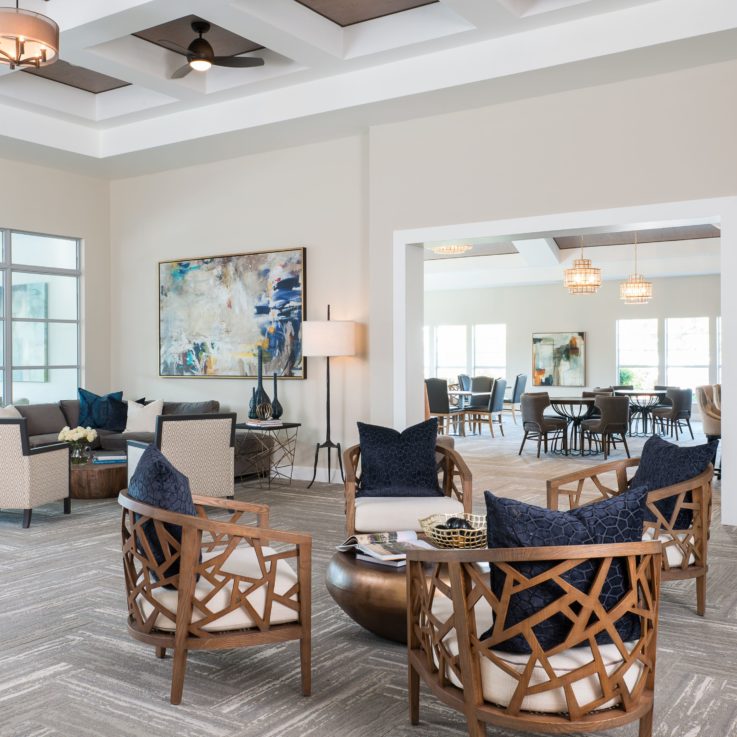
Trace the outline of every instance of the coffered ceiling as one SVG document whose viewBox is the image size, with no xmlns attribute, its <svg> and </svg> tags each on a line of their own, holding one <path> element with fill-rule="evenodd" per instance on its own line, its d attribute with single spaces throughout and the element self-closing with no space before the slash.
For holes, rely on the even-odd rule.
<svg viewBox="0 0 737 737">
<path fill-rule="evenodd" d="M 150 163 L 171 153 L 168 165 L 187 163 L 197 149 L 212 154 L 221 138 L 228 153 L 258 145 L 284 145 L 284 125 L 291 136 L 302 131 L 356 132 L 371 124 L 501 101 L 504 95 L 530 96 L 581 83 L 577 66 L 596 60 L 599 74 L 608 64 L 624 77 L 737 57 L 737 3 L 732 0 L 413 0 L 55 0 L 23 0 L 24 8 L 48 14 L 61 25 L 61 64 L 31 74 L 0 67 L 0 156 L 37 157 L 77 163 L 134 161 Z M 263 66 L 248 68 L 215 68 L 172 80 L 172 73 L 183 64 L 181 55 L 158 44 L 164 39 L 186 47 L 194 37 L 190 24 L 197 17 L 213 26 L 207 37 L 218 55 L 250 55 L 265 59 Z"/>
</svg>

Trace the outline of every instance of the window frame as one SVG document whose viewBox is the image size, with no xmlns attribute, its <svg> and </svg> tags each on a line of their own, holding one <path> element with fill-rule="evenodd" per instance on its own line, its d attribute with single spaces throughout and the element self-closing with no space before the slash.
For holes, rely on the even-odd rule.
<svg viewBox="0 0 737 737">
<path fill-rule="evenodd" d="M 0 240 L 2 247 L 0 262 L 0 276 L 3 287 L 3 307 L 1 321 L 3 328 L 3 356 L 0 365 L 3 374 L 0 387 L 3 404 L 11 404 L 15 399 L 13 392 L 13 372 L 23 370 L 76 370 L 76 382 L 78 387 L 81 383 L 82 349 L 81 342 L 82 334 L 81 301 L 82 277 L 81 264 L 81 238 L 48 234 L 12 228 L 0 228 Z M 13 299 L 13 278 L 14 273 L 72 277 L 76 280 L 76 319 L 42 318 L 19 318 L 13 317 L 12 303 Z M 51 364 L 47 338 L 47 359 L 44 365 L 14 365 L 13 348 L 13 323 L 72 324 L 77 326 L 76 364 Z M 14 234 L 69 241 L 74 243 L 76 268 L 68 268 L 28 265 L 13 261 L 12 242 Z"/>
</svg>

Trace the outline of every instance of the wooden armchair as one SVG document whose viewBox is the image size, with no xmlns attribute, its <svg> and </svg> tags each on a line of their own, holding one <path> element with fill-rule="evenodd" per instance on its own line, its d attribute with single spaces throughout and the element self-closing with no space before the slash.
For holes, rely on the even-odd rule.
<svg viewBox="0 0 737 737">
<path fill-rule="evenodd" d="M 651 737 L 652 729 L 661 556 L 661 545 L 650 543 L 457 551 L 408 551 L 408 672 L 410 717 L 412 724 L 419 724 L 419 684 L 422 679 L 435 696 L 466 716 L 469 737 L 485 736 L 485 722 L 507 730 L 561 734 L 596 732 L 640 720 L 640 737 Z M 557 599 L 538 612 L 510 626 L 506 626 L 512 594 L 539 585 L 560 592 Z M 614 559 L 622 562 L 629 574 L 621 599 L 607 612 L 599 600 L 603 582 Z M 568 618 L 572 626 L 562 643 L 543 651 L 532 628 L 552 616 Z M 579 565 L 595 566 L 594 584 L 588 592 L 570 585 L 564 576 Z M 613 624 L 626 614 L 639 618 L 639 638 L 623 642 Z M 530 654 L 513 654 L 497 649 L 500 644 L 517 634 L 529 645 Z M 498 599 L 491 590 L 489 573 L 483 564 L 494 564 L 504 577 L 503 592 Z M 601 645 L 595 637 L 606 631 L 612 642 Z"/>
<path fill-rule="evenodd" d="M 118 501 L 122 507 L 122 547 L 128 609 L 128 629 L 133 638 L 155 647 L 156 657 L 163 658 L 170 647 L 174 654 L 171 696 L 171 704 L 181 703 L 188 650 L 224 649 L 299 640 L 302 692 L 306 697 L 311 691 L 311 539 L 308 535 L 268 529 L 268 506 L 193 495 L 197 516 L 177 514 L 137 502 L 121 491 Z M 206 507 L 230 513 L 227 522 L 208 519 Z M 248 512 L 258 517 L 258 527 L 245 526 L 239 519 Z M 180 525 L 182 530 L 181 544 L 169 533 L 168 525 Z M 160 550 L 153 552 L 146 530 L 156 532 Z M 268 545 L 270 540 L 278 545 L 278 551 Z"/>
<path fill-rule="evenodd" d="M 435 448 L 438 467 L 439 481 L 443 496 L 415 497 L 365 497 L 356 499 L 356 492 L 359 484 L 360 446 L 355 444 L 344 452 L 345 480 L 344 484 L 346 523 L 346 533 L 349 537 L 359 531 L 364 533 L 410 529 L 420 531 L 418 520 L 434 513 L 472 512 L 472 474 L 462 457 L 452 448 L 443 443 L 443 439 L 439 438 Z"/>
<path fill-rule="evenodd" d="M 714 467 L 710 464 L 706 470 L 692 479 L 664 488 L 649 492 L 647 496 L 647 507 L 654 518 L 644 522 L 643 540 L 654 540 L 663 543 L 663 581 L 696 578 L 697 614 L 704 616 L 706 603 L 706 577 L 708 570 L 708 543 L 711 519 L 712 503 L 711 483 Z M 561 476 L 547 481 L 547 501 L 549 509 L 558 509 L 561 497 L 566 498 L 569 508 L 574 508 L 619 494 L 626 490 L 629 484 L 628 469 L 636 469 L 640 461 L 639 457 L 606 463 Z M 672 513 L 667 519 L 658 508 L 657 503 L 669 498 L 675 498 L 675 505 Z M 691 509 L 692 519 L 690 526 L 684 529 L 677 527 L 678 513 Z"/>
</svg>

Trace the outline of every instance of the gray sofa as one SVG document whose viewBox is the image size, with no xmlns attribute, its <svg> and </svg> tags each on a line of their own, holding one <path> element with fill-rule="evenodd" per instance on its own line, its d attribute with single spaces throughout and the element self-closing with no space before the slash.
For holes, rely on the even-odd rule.
<svg viewBox="0 0 737 737">
<path fill-rule="evenodd" d="M 75 427 L 79 425 L 79 400 L 62 400 L 56 403 L 17 405 L 16 409 L 27 421 L 29 447 L 33 448 L 58 442 L 58 434 L 64 426 Z M 268 471 L 269 458 L 263 456 L 263 445 L 243 432 L 236 432 L 235 453 L 235 477 L 247 476 Z M 98 428 L 98 437 L 92 445 L 93 449 L 126 451 L 126 440 L 136 440 L 148 443 L 153 442 L 154 433 L 138 432 L 125 434 Z M 164 402 L 162 415 L 188 414 L 205 414 L 218 413 L 220 409 L 219 401 L 213 400 L 199 402 Z M 260 451 L 260 460 L 254 461 L 253 456 Z"/>
</svg>

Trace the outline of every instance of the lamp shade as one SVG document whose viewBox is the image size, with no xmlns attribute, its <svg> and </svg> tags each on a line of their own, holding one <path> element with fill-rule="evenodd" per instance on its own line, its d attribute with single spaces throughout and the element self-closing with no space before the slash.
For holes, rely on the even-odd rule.
<svg viewBox="0 0 737 737">
<path fill-rule="evenodd" d="M 0 11 L 0 62 L 7 63 L 13 68 L 20 66 L 44 66 L 57 60 L 59 46 L 59 29 L 56 23 L 45 15 L 15 8 L 3 7 Z"/>
<path fill-rule="evenodd" d="M 351 321 L 303 321 L 302 326 L 302 352 L 304 356 L 322 357 L 345 356 L 355 355 L 356 349 L 355 323 Z"/>
</svg>

